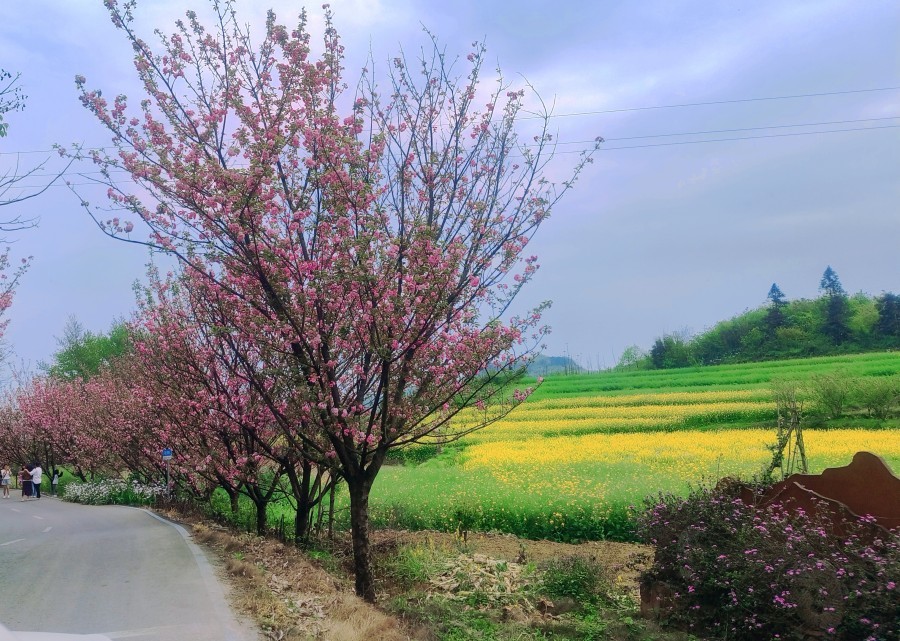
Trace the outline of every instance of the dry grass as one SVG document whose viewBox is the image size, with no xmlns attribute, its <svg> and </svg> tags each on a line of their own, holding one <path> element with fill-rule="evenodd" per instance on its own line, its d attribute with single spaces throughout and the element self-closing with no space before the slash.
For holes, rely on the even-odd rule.
<svg viewBox="0 0 900 641">
<path fill-rule="evenodd" d="M 399 621 L 353 595 L 351 583 L 332 576 L 297 549 L 278 542 L 246 534 L 234 535 L 216 525 L 197 520 L 193 525 L 193 537 L 219 559 L 231 582 L 234 607 L 258 623 L 267 637 L 275 641 L 303 641 L 316 640 L 339 641 L 406 641 L 425 638 L 418 634 L 407 631 Z"/>
<path fill-rule="evenodd" d="M 349 540 L 337 539 L 330 551 L 331 573 L 294 546 L 248 534 L 236 534 L 217 524 L 191 516 L 193 539 L 204 546 L 221 569 L 231 587 L 232 602 L 236 610 L 257 623 L 267 640 L 276 641 L 430 641 L 435 635 L 425 628 L 415 628 L 356 597 L 353 593 L 352 566 Z M 453 535 L 433 532 L 377 531 L 372 533 L 372 549 L 375 564 L 395 554 L 400 546 L 428 545 L 447 550 L 454 556 L 462 554 L 479 554 L 512 562 L 541 562 L 548 559 L 574 555 L 588 556 L 600 562 L 610 573 L 610 581 L 629 592 L 636 591 L 636 574 L 649 560 L 648 547 L 635 545 L 600 542 L 573 545 L 541 541 L 525 541 L 509 535 L 470 534 L 465 543 Z M 386 597 L 402 594 L 388 577 L 382 575 L 379 590 Z M 171 518 L 185 520 L 185 515 L 171 514 Z"/>
<path fill-rule="evenodd" d="M 550 560 L 574 556 L 589 558 L 600 564 L 606 571 L 611 584 L 631 595 L 635 600 L 639 600 L 639 574 L 652 564 L 653 549 L 646 545 L 605 541 L 592 541 L 579 544 L 572 544 L 549 541 L 537 541 L 521 539 L 513 535 L 492 533 L 469 533 L 464 542 L 455 534 L 430 531 L 382 531 L 372 531 L 371 547 L 374 555 L 388 555 L 400 546 L 419 545 L 433 546 L 454 553 L 477 553 L 496 559 L 521 563 L 531 562 L 539 564 Z"/>
</svg>

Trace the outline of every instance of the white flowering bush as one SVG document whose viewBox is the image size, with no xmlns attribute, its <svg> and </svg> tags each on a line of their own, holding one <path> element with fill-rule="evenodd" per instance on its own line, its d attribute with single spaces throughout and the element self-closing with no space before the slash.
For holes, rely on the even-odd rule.
<svg viewBox="0 0 900 641">
<path fill-rule="evenodd" d="M 146 485 L 133 480 L 129 481 L 118 479 L 106 479 L 95 482 L 70 482 L 65 488 L 63 499 L 67 501 L 91 505 L 119 504 L 124 505 L 147 505 L 153 503 L 157 497 L 165 493 L 165 487 L 161 485 Z"/>
</svg>

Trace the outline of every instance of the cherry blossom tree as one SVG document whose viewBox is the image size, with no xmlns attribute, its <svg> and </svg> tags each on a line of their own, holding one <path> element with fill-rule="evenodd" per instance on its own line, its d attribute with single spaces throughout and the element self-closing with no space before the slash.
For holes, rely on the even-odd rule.
<svg viewBox="0 0 900 641">
<path fill-rule="evenodd" d="M 4 316 L 11 305 L 16 286 L 30 263 L 30 257 L 22 260 L 20 265 L 14 269 L 10 263 L 8 247 L 0 255 L 0 342 L 10 320 Z M 0 167 L 0 207 L 11 206 L 39 195 L 49 188 L 49 184 L 36 192 L 24 194 L 18 187 L 20 182 L 42 168 L 43 164 L 22 173 L 17 163 L 13 168 Z M 0 68 L 0 140 L 7 136 L 9 123 L 4 120 L 4 115 L 23 109 L 25 98 L 19 84 L 20 75 Z M 33 219 L 25 219 L 17 215 L 8 218 L 0 217 L 0 233 L 17 231 L 36 226 L 37 221 Z M 0 238 L 0 244 L 5 240 Z"/>
<path fill-rule="evenodd" d="M 135 3 L 105 0 L 113 22 L 133 44 L 135 68 L 146 93 L 136 110 L 123 94 L 110 101 L 77 77 L 82 102 L 112 132 L 118 155 L 92 154 L 107 181 L 112 214 L 82 203 L 104 232 L 128 242 L 144 243 L 175 256 L 197 299 L 214 301 L 221 316 L 209 330 L 230 339 L 235 365 L 266 407 L 284 439 L 310 460 L 329 466 L 348 484 L 357 594 L 371 601 L 375 596 L 368 541 L 368 495 L 389 451 L 420 441 L 445 442 L 466 432 L 449 428 L 451 417 L 467 406 L 483 408 L 474 430 L 496 420 L 526 398 L 528 391 L 508 389 L 509 373 L 520 369 L 541 340 L 540 307 L 523 316 L 510 316 L 509 305 L 538 268 L 536 257 L 524 254 L 529 241 L 588 161 L 589 153 L 578 160 L 558 185 L 549 180 L 554 145 L 546 109 L 528 116 L 534 137 L 519 139 L 526 101 L 536 98 L 500 79 L 491 88 L 479 83 L 485 51 L 477 42 L 465 61 L 449 59 L 437 44 L 412 64 L 403 55 L 393 60 L 383 88 L 375 82 L 373 62 L 351 96 L 342 77 L 343 49 L 327 8 L 323 54 L 313 57 L 304 14 L 292 30 L 280 25 L 270 11 L 260 43 L 236 19 L 233 2 L 213 0 L 215 25 L 207 30 L 193 11 L 153 47 L 140 36 L 134 19 Z M 126 170 L 137 186 L 118 185 L 114 179 L 116 170 Z M 137 220 L 147 224 L 146 236 L 133 234 Z"/>
<path fill-rule="evenodd" d="M 62 381 L 49 377 L 36 377 L 18 387 L 11 400 L 15 419 L 10 429 L 31 445 L 31 458 L 37 458 L 52 468 L 60 464 L 69 465 L 82 480 L 99 475 L 116 474 L 123 470 L 146 474 L 147 465 L 144 455 L 148 423 L 141 408 L 117 374 L 106 368 L 87 381 Z"/>
<path fill-rule="evenodd" d="M 253 353 L 254 345 L 236 345 L 237 336 L 228 336 L 214 329 L 221 326 L 221 310 L 208 300 L 199 300 L 185 283 L 160 281 L 157 272 L 151 271 L 145 299 L 141 302 L 134 333 L 138 352 L 135 360 L 142 373 L 140 377 L 164 418 L 165 431 L 159 438 L 177 453 L 175 460 L 188 468 L 185 473 L 202 475 L 229 493 L 234 510 L 238 494 L 244 494 L 255 504 L 257 512 L 257 531 L 261 534 L 266 530 L 266 507 L 276 493 L 282 491 L 281 478 L 286 475 L 295 507 L 295 537 L 302 540 L 308 533 L 311 511 L 334 486 L 334 479 L 322 482 L 328 476 L 282 437 L 268 408 L 245 373 L 245 367 L 236 360 L 239 353 L 245 358 Z M 265 373 L 254 372 L 256 382 L 263 380 Z"/>
<path fill-rule="evenodd" d="M 84 420 L 88 400 L 84 392 L 83 386 L 47 377 L 36 377 L 24 381 L 4 399 L 4 416 L 8 423 L 3 431 L 9 439 L 5 448 L 0 443 L 0 449 L 10 452 L 13 460 L 26 461 L 40 460 L 46 468 L 52 469 L 63 463 L 70 465 L 81 479 L 94 473 L 107 471 L 109 468 L 99 454 L 109 449 L 98 436 L 93 422 Z"/>
<path fill-rule="evenodd" d="M 0 462 L 11 465 L 14 471 L 18 469 L 17 466 L 33 459 L 36 455 L 32 435 L 23 431 L 19 427 L 21 420 L 21 413 L 15 401 L 14 393 L 7 393 L 0 402 Z"/>
</svg>

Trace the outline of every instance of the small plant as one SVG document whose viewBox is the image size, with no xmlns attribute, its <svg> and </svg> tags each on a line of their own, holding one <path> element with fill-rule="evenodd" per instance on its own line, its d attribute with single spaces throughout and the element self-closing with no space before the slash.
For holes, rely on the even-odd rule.
<svg viewBox="0 0 900 641">
<path fill-rule="evenodd" d="M 602 569 L 595 559 L 578 556 L 570 556 L 551 560 L 544 565 L 541 582 L 541 591 L 551 598 L 570 598 L 580 603 L 595 603 L 604 584 Z"/>
<path fill-rule="evenodd" d="M 325 549 L 315 548 L 305 549 L 305 555 L 310 559 L 316 562 L 326 571 L 330 573 L 339 573 L 341 565 L 339 558 L 334 555 L 331 551 Z"/>
<path fill-rule="evenodd" d="M 576 619 L 576 626 L 579 637 L 587 641 L 604 641 L 609 638 L 608 623 L 595 609 L 591 608 L 580 617 Z"/>
<path fill-rule="evenodd" d="M 397 551 L 387 562 L 387 572 L 404 584 L 410 585 L 427 582 L 431 577 L 437 574 L 442 570 L 447 558 L 447 554 L 430 543 L 405 546 L 400 547 Z"/>
</svg>

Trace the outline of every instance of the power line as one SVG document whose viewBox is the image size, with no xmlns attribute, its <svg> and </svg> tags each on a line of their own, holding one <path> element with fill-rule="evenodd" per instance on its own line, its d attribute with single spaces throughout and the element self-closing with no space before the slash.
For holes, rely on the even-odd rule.
<svg viewBox="0 0 900 641">
<path fill-rule="evenodd" d="M 835 133 L 864 131 L 894 128 L 900 128 L 900 125 L 882 125 L 882 126 L 851 128 L 817 131 L 813 132 L 796 132 L 753 136 L 722 138 L 703 140 L 654 143 L 639 145 L 600 148 L 599 151 L 607 151 L 644 148 L 669 146 L 699 144 L 732 141 L 750 140 L 772 138 L 790 137 L 814 135 Z M 584 150 L 574 150 L 570 151 L 561 151 L 556 153 L 560 154 L 583 153 Z"/>
<path fill-rule="evenodd" d="M 798 132 L 712 139 L 706 140 L 680 141 L 600 148 L 599 151 L 609 151 L 683 145 L 706 144 L 710 143 L 736 141 L 804 136 L 848 132 L 854 132 L 896 128 L 900 128 L 900 125 L 881 125 L 883 126 L 849 128 L 808 132 Z M 63 182 L 50 185 L 48 187 L 68 187 L 92 185 L 105 185 L 106 183 L 94 180 L 76 183 Z M 17 189 L 35 189 L 47 187 L 46 185 L 26 186 L 15 185 Z M 582 150 L 560 151 L 554 154 L 564 154 L 583 153 L 589 149 Z M 117 181 L 117 183 L 134 183 L 138 181 L 128 179 Z M 82 176 L 87 174 L 73 173 L 61 175 Z"/>
<path fill-rule="evenodd" d="M 876 122 L 899 119 L 899 116 L 873 118 L 800 123 L 754 127 L 654 134 L 624 137 L 604 138 L 604 142 L 660 138 L 698 135 L 704 135 L 802 127 L 823 126 L 841 124 L 852 124 L 866 122 Z M 880 127 L 866 127 L 864 128 L 846 129 L 806 132 L 798 132 L 793 135 L 824 133 L 832 133 L 844 131 L 855 131 L 878 128 Z M 769 136 L 757 136 L 695 141 L 688 141 L 692 144 L 703 142 L 712 142 L 770 137 Z M 592 145 L 594 140 L 583 140 L 579 141 L 561 141 L 554 143 L 558 145 Z M 83 177 L 90 175 L 102 175 L 103 170 L 83 172 L 70 172 L 62 175 L 75 175 Z M 30 174 L 34 177 L 56 177 L 56 172 Z M 106 171 L 110 173 L 131 173 L 123 169 L 111 169 Z M 604 150 L 635 148 L 640 146 L 630 146 L 626 147 L 614 147 L 604 148 Z M 580 153 L 581 149 L 575 152 L 556 152 L 559 153 Z M 529 148 L 537 144 L 528 144 Z M 685 142 L 672 144 L 689 144 Z M 651 145 L 640 145 L 642 147 Z"/>
<path fill-rule="evenodd" d="M 605 142 L 642 139 L 697 135 L 703 135 L 774 129 L 821 126 L 892 120 L 900 118 L 900 116 L 885 117 L 862 119 L 831 121 L 765 126 L 688 132 L 672 133 L 610 138 L 604 137 Z M 558 142 L 557 145 L 586 144 L 592 144 L 594 140 L 584 140 L 582 141 L 572 141 Z"/>
<path fill-rule="evenodd" d="M 702 106 L 778 100 L 806 98 L 898 90 L 900 86 L 887 87 L 788 95 L 768 97 L 762 97 L 661 105 L 623 108 L 566 113 L 562 114 L 550 114 L 554 118 L 569 117 L 650 110 Z M 9 155 L 42 154 L 55 153 L 58 149 L 45 149 L 5 152 L 0 152 L 0 156 Z M 115 150 L 116 146 L 100 146 L 96 147 L 85 147 L 79 150 L 83 153 L 94 151 L 104 151 Z M 530 116 L 522 116 L 516 119 L 522 120 L 542 118 L 543 116 L 534 115 Z M 858 121 L 836 121 L 832 123 L 818 123 L 821 124 L 841 124 Z M 695 132 L 699 133 L 723 133 L 731 130 L 723 130 L 719 132 Z M 663 134 L 659 136 L 689 135 L 691 134 Z M 783 125 L 779 127 L 802 126 L 807 125 Z M 762 127 L 762 129 L 776 127 Z M 559 143 L 563 144 L 575 144 L 573 143 Z M 746 128 L 749 130 L 757 128 Z"/>
<path fill-rule="evenodd" d="M 550 114 L 550 118 L 557 118 L 616 113 L 663 109 L 743 103 L 818 97 L 898 90 L 900 86 L 892 86 L 890 87 L 874 88 L 802 94 L 736 99 L 687 103 L 671 104 L 623 108 L 554 114 Z M 540 115 L 534 115 L 517 118 L 522 120 L 544 118 Z"/>
<path fill-rule="evenodd" d="M 755 136 L 749 136 L 686 141 L 667 142 L 613 147 L 600 147 L 597 151 L 604 152 L 619 150 L 684 145 L 703 144 L 721 142 L 803 136 L 847 132 L 852 132 L 896 128 L 900 128 L 900 125 L 884 125 L 880 126 L 851 128 L 804 132 L 796 132 L 776 134 L 766 134 Z M 567 154 L 580 154 L 590 151 L 591 147 L 582 149 L 566 151 L 556 151 L 552 155 Z M 525 156 L 514 156 L 519 159 Z M 592 143 L 594 141 L 586 141 Z"/>
</svg>

